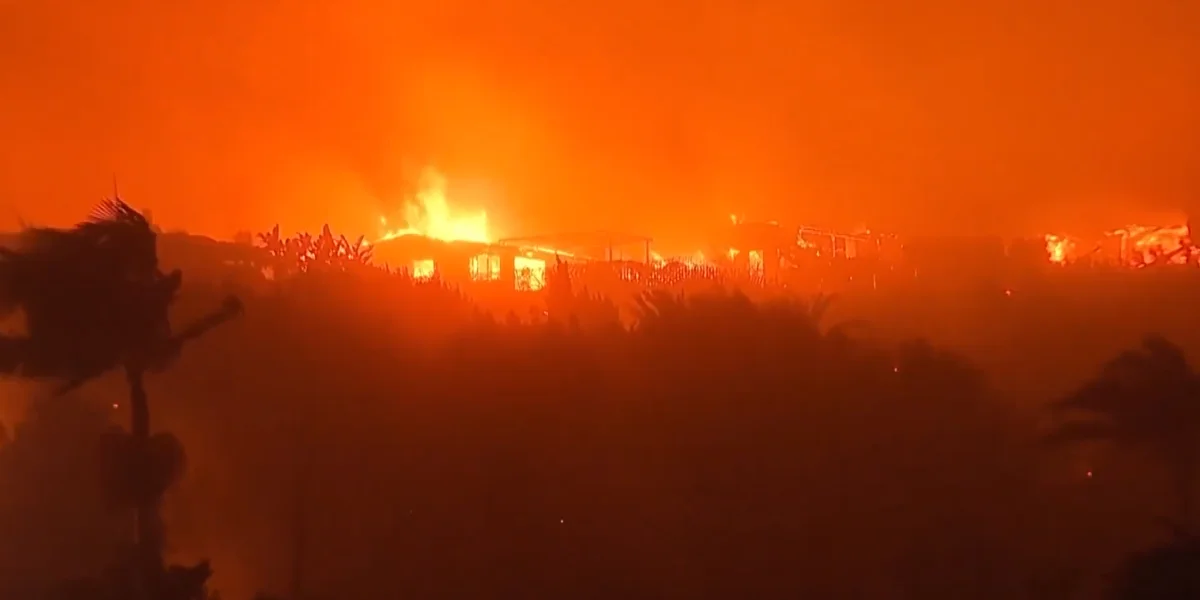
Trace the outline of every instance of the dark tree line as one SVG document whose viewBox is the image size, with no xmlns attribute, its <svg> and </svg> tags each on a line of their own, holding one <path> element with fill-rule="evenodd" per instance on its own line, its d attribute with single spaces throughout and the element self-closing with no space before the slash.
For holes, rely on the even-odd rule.
<svg viewBox="0 0 1200 600">
<path fill-rule="evenodd" d="M 27 231 L 21 246 L 0 254 L 0 308 L 25 316 L 25 333 L 0 340 L 0 370 L 50 383 L 58 397 L 41 399 L 0 451 L 0 481 L 22 491 L 0 500 L 31 518 L 8 533 L 45 542 L 25 556 L 29 565 L 57 558 L 93 575 L 62 590 L 63 598 L 199 598 L 207 594 L 208 564 L 166 566 L 163 495 L 181 477 L 185 452 L 177 437 L 152 431 L 145 378 L 160 371 L 175 395 L 200 397 L 189 416 L 201 422 L 210 414 L 250 496 L 276 494 L 290 546 L 285 590 L 293 597 L 740 597 L 1067 598 L 1075 585 L 1068 570 L 1044 567 L 1055 514 L 1037 478 L 1048 451 L 1017 414 L 999 401 L 981 371 L 954 354 L 919 341 L 894 347 L 864 342 L 855 323 L 830 324 L 828 298 L 758 302 L 720 291 L 683 297 L 660 292 L 639 298 L 635 328 L 621 328 L 613 304 L 573 285 L 565 268 L 551 273 L 543 315 L 496 321 L 477 312 L 454 291 L 369 270 L 300 269 L 264 295 L 247 300 L 253 314 L 232 343 L 198 344 L 193 357 L 171 370 L 182 346 L 238 313 L 242 301 L 194 296 L 191 313 L 223 305 L 179 332 L 171 329 L 167 311 L 183 302 L 181 273 L 160 271 L 149 224 L 126 205 L 114 201 L 76 229 Z M 1163 518 L 1171 540 L 1130 559 L 1110 588 L 1117 598 L 1196 598 L 1195 488 L 1198 378 L 1177 347 L 1153 337 L 1143 347 L 1120 356 L 1056 408 L 1055 443 L 1099 440 L 1146 456 L 1164 468 L 1177 509 Z M 109 427 L 107 413 L 80 399 L 91 381 L 113 370 L 126 375 L 130 430 Z M 44 592 L 0 567 L 0 585 L 14 595 Z M 29 530 L 50 523 L 73 533 Z M 65 493 L 70 501 L 45 503 L 45 495 Z M 65 565 L 55 576 L 79 575 Z"/>
</svg>

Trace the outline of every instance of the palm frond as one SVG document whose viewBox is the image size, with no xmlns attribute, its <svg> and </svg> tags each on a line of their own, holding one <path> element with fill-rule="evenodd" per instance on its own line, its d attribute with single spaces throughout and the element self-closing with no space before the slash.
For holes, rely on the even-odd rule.
<svg viewBox="0 0 1200 600">
<path fill-rule="evenodd" d="M 863 333 L 871 330 L 872 324 L 868 321 L 864 319 L 849 319 L 851 320 L 841 321 L 832 325 L 827 329 L 826 334 L 831 337 L 848 337 L 858 333 Z"/>
<path fill-rule="evenodd" d="M 1178 542 L 1200 541 L 1200 535 L 1189 526 L 1175 518 L 1166 516 L 1159 516 L 1154 520 L 1160 525 L 1170 534 L 1172 539 Z"/>
<path fill-rule="evenodd" d="M 810 315 L 816 323 L 822 322 L 832 305 L 836 299 L 836 294 L 831 294 L 820 293 L 812 299 L 809 308 Z"/>
<path fill-rule="evenodd" d="M 1137 382 L 1154 381 L 1165 384 L 1176 384 L 1194 376 L 1183 350 L 1173 343 L 1158 335 L 1152 335 L 1145 338 L 1138 348 L 1124 351 L 1103 365 L 1100 374 L 1101 378 L 1124 382 L 1133 385 Z"/>
<path fill-rule="evenodd" d="M 1159 334 L 1151 334 L 1144 339 L 1142 345 L 1148 354 L 1162 362 L 1173 366 L 1186 368 L 1188 362 L 1183 349 Z"/>
<path fill-rule="evenodd" d="M 89 223 L 117 223 L 142 227 L 150 230 L 150 223 L 140 212 L 134 209 L 119 198 L 105 200 L 92 210 L 89 219 Z"/>
<path fill-rule="evenodd" d="M 1102 377 L 1088 382 L 1072 393 L 1054 402 L 1050 406 L 1051 410 L 1055 412 L 1075 411 L 1089 413 L 1107 415 L 1117 411 L 1123 403 L 1128 401 L 1130 391 L 1129 387 L 1122 382 L 1111 378 Z"/>
<path fill-rule="evenodd" d="M 1087 420 L 1083 421 L 1071 421 L 1059 426 L 1043 438 L 1044 443 L 1053 445 L 1079 443 L 1081 442 L 1114 441 L 1120 434 L 1117 427 L 1111 422 L 1100 420 Z"/>
</svg>

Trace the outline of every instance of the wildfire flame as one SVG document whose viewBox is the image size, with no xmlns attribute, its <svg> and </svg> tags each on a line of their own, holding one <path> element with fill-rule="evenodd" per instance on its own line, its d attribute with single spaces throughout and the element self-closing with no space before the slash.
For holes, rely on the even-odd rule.
<svg viewBox="0 0 1200 600">
<path fill-rule="evenodd" d="M 1128 246 L 1127 251 L 1131 254 L 1130 260 L 1136 263 L 1149 264 L 1165 261 L 1176 262 L 1187 262 L 1188 256 L 1186 251 L 1191 249 L 1187 225 L 1169 227 L 1130 225 L 1120 229 L 1109 232 L 1108 235 L 1124 237 Z"/>
<path fill-rule="evenodd" d="M 1171 226 L 1157 226 L 1127 225 L 1127 226 L 1104 233 L 1105 238 L 1120 240 L 1120 261 L 1127 266 L 1142 266 L 1159 263 L 1189 264 L 1196 252 L 1190 241 L 1190 231 L 1187 225 Z M 1045 238 L 1045 247 L 1049 260 L 1056 264 L 1068 264 L 1079 258 L 1079 243 L 1075 238 L 1059 235 L 1047 234 Z"/>
<path fill-rule="evenodd" d="M 691 268 L 705 268 L 713 266 L 703 252 L 697 251 L 690 255 L 670 256 L 665 256 L 652 250 L 651 255 L 651 264 L 656 267 L 660 268 L 672 263 L 682 265 Z"/>
<path fill-rule="evenodd" d="M 1045 235 L 1046 249 L 1050 261 L 1057 264 L 1066 264 L 1069 258 L 1073 257 L 1075 249 L 1075 242 L 1065 236 L 1049 234 Z"/>
<path fill-rule="evenodd" d="M 384 233 L 378 241 L 385 241 L 408 235 L 417 235 L 444 241 L 465 241 L 483 243 L 490 243 L 492 239 L 489 229 L 487 212 L 482 210 L 472 213 L 463 213 L 452 208 L 447 200 L 446 187 L 446 177 L 432 168 L 425 170 L 420 179 L 420 186 L 414 197 L 405 204 L 403 212 L 404 227 L 389 229 L 389 219 L 385 216 L 379 217 Z"/>
</svg>

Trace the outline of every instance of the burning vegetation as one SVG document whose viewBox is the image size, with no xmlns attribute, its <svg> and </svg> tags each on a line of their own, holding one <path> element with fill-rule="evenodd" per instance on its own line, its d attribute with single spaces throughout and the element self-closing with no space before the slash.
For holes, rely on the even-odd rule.
<svg viewBox="0 0 1200 600">
<path fill-rule="evenodd" d="M 406 275 L 416 280 L 489 285 L 517 291 L 539 291 L 546 287 L 548 268 L 560 262 L 583 280 L 600 278 L 648 288 L 677 286 L 692 282 L 738 281 L 787 285 L 816 276 L 819 289 L 836 291 L 838 285 L 866 281 L 876 288 L 881 277 L 935 271 L 948 254 L 962 261 L 995 259 L 1035 268 L 1039 265 L 1075 265 L 1141 268 L 1153 265 L 1200 265 L 1200 254 L 1192 244 L 1188 225 L 1158 226 L 1130 225 L 1087 238 L 1048 233 L 1043 240 L 995 241 L 967 237 L 906 239 L 861 228 L 848 232 L 805 226 L 787 227 L 776 221 L 753 222 L 731 214 L 728 226 L 700 249 L 687 255 L 665 256 L 652 248 L 651 238 L 613 232 L 594 232 L 506 239 L 494 233 L 485 210 L 461 210 L 448 199 L 446 178 L 430 169 L 420 178 L 420 186 L 397 215 L 379 216 L 380 231 L 374 241 L 335 236 L 326 225 L 319 235 L 281 236 L 278 227 L 257 238 L 272 260 L 263 271 L 269 276 L 318 268 L 337 270 L 372 267 Z"/>
</svg>

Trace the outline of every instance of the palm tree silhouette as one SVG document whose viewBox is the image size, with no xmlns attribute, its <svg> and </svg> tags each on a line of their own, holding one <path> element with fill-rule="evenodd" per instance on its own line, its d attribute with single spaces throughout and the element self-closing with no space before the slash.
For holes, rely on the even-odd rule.
<svg viewBox="0 0 1200 600">
<path fill-rule="evenodd" d="M 115 198 L 100 205 L 89 220 L 69 230 L 35 229 L 23 231 L 21 249 L 0 251 L 0 314 L 24 311 L 27 336 L 0 339 L 0 372 L 59 381 L 58 394 L 65 393 L 111 370 L 123 367 L 130 390 L 131 436 L 137 519 L 136 562 L 142 585 L 151 590 L 161 586 L 165 571 L 162 561 L 162 532 L 158 508 L 165 486 L 154 484 L 149 405 L 144 383 L 145 373 L 169 366 L 184 343 L 239 315 L 242 303 L 235 297 L 228 298 L 223 306 L 173 335 L 167 314 L 183 280 L 178 270 L 166 275 L 158 269 L 155 233 L 147 219 L 119 199 Z"/>
<path fill-rule="evenodd" d="M 1053 405 L 1056 414 L 1071 414 L 1085 418 L 1067 420 L 1050 435 L 1051 442 L 1107 441 L 1146 452 L 1169 469 L 1179 510 L 1178 521 L 1172 528 L 1188 532 L 1195 524 L 1195 480 L 1200 459 L 1200 376 L 1191 368 L 1181 348 L 1159 336 L 1149 336 L 1138 349 L 1126 351 L 1106 363 L 1095 378 L 1073 393 Z"/>
</svg>

